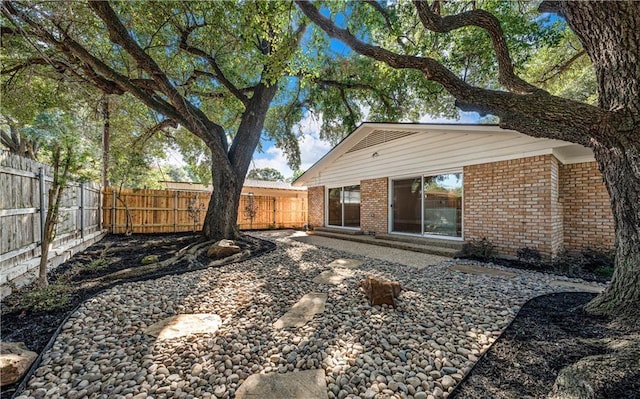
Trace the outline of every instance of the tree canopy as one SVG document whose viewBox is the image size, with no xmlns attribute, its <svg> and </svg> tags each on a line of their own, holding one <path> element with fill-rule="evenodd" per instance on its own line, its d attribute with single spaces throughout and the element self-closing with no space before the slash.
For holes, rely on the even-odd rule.
<svg viewBox="0 0 640 399">
<path fill-rule="evenodd" d="M 268 181 L 285 181 L 285 177 L 278 170 L 268 167 L 263 168 L 255 168 L 250 170 L 247 175 L 247 179 L 263 180 Z"/>
</svg>

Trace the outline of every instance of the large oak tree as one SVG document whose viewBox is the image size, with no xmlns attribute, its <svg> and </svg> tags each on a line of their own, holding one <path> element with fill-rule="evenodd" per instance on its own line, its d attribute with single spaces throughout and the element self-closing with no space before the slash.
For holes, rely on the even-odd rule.
<svg viewBox="0 0 640 399">
<path fill-rule="evenodd" d="M 264 127 L 268 112 L 284 77 L 290 73 L 290 66 L 305 30 L 305 25 L 295 18 L 299 13 L 291 3 L 275 2 L 253 3 L 193 2 L 156 2 L 151 8 L 147 2 L 122 2 L 91 1 L 87 2 L 3 2 L 2 13 L 8 23 L 1 33 L 21 35 L 37 49 L 42 57 L 31 59 L 32 63 L 52 65 L 62 73 L 77 75 L 109 95 L 130 94 L 164 118 L 162 122 L 182 127 L 203 141 L 210 152 L 213 191 L 204 226 L 204 234 L 210 238 L 233 238 L 239 235 L 236 225 L 237 207 L 244 178 Z M 290 132 L 280 132 L 284 137 Z"/>
<path fill-rule="evenodd" d="M 361 106 L 367 106 L 370 115 L 391 120 L 416 111 L 415 104 L 406 104 L 400 82 L 405 74 L 397 74 L 385 84 L 375 83 L 375 71 L 369 70 L 369 80 L 360 78 L 355 82 L 341 55 L 322 52 L 324 38 L 305 34 L 304 16 L 292 2 L 196 2 L 174 1 L 155 2 L 151 8 L 148 2 L 115 2 L 100 1 L 78 2 L 17 1 L 2 3 L 3 28 L 1 37 L 20 39 L 21 57 L 7 56 L 3 74 L 37 68 L 49 68 L 69 79 L 96 87 L 115 102 L 117 96 L 133 97 L 150 109 L 158 121 L 156 131 L 168 126 L 177 126 L 174 137 L 190 165 L 204 183 L 212 182 L 213 192 L 202 232 L 211 239 L 237 237 L 236 216 L 242 184 L 255 149 L 260 146 L 261 135 L 268 138 L 284 151 L 293 170 L 300 166 L 298 139 L 302 132 L 293 128 L 309 111 L 322 117 L 324 138 L 336 138 L 353 129 L 362 118 Z M 372 65 L 364 63 L 359 71 L 364 72 Z M 209 168 L 209 176 L 204 176 L 203 167 Z"/>
<path fill-rule="evenodd" d="M 494 13 L 482 8 L 482 2 L 415 1 L 411 3 L 400 2 L 392 9 L 373 2 L 386 23 L 373 28 L 347 24 L 347 28 L 340 27 L 310 2 L 297 1 L 298 5 L 309 18 L 330 36 L 344 42 L 357 53 L 399 70 L 419 71 L 425 80 L 436 82 L 454 97 L 458 109 L 497 116 L 501 127 L 515 130 L 531 136 L 558 139 L 581 144 L 593 150 L 610 196 L 616 235 L 616 267 L 611 283 L 605 291 L 590 303 L 589 308 L 592 312 L 609 314 L 623 318 L 632 324 L 638 325 L 637 310 L 640 304 L 640 3 L 632 1 L 544 1 L 539 6 L 539 12 L 556 14 L 578 38 L 595 71 L 598 96 L 596 105 L 554 95 L 519 76 L 502 23 Z M 463 70 L 457 70 L 448 64 L 448 58 L 455 57 L 457 49 L 453 37 L 469 31 L 481 32 L 490 45 L 491 57 L 474 60 Z M 467 75 L 468 71 L 494 69 L 497 83 L 493 87 L 486 84 L 475 84 Z M 425 47 L 407 46 L 403 43 L 419 44 L 421 39 L 427 42 L 449 42 L 444 53 L 435 54 Z M 344 16 L 354 19 L 358 14 L 356 9 L 364 4 L 351 4 Z M 529 45 L 534 46 L 536 38 L 521 38 Z M 479 40 L 473 44 L 480 49 L 485 41 Z M 409 7 L 412 11 L 400 13 L 401 7 Z M 505 2 L 506 7 L 514 7 L 519 4 Z M 399 46 L 387 38 L 398 38 Z"/>
</svg>

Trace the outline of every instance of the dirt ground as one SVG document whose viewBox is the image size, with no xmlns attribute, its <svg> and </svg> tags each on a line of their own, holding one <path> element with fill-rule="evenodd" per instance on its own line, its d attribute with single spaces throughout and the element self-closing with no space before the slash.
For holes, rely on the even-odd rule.
<svg viewBox="0 0 640 399">
<path fill-rule="evenodd" d="M 640 333 L 624 331 L 615 327 L 606 319 L 592 317 L 582 312 L 582 306 L 592 298 L 593 294 L 579 293 L 562 293 L 535 298 L 524 305 L 511 325 L 479 361 L 472 371 L 448 398 L 548 398 L 560 373 L 571 376 L 563 379 L 578 378 L 567 366 L 583 361 L 597 371 L 585 377 L 593 387 L 593 398 L 640 398 Z M 87 288 L 87 282 L 102 281 L 102 277 L 129 268 L 141 266 L 141 259 L 148 255 L 157 255 L 160 261 L 171 258 L 181 248 L 199 241 L 201 237 L 191 234 L 156 235 L 108 236 L 58 268 L 50 277 L 52 283 L 62 278 L 70 288 L 71 299 L 67 304 L 54 310 L 36 312 L 18 307 L 20 292 L 2 300 L 1 340 L 24 342 L 28 348 L 39 353 L 44 349 L 66 317 L 82 302 L 109 287 L 122 282 L 155 278 L 163 275 L 194 270 L 194 264 L 177 263 L 168 268 L 117 281 L 106 280 Z M 244 244 L 255 255 L 273 248 L 272 244 L 253 239 Z M 18 384 L 3 388 L 0 397 L 4 399 L 11 397 Z M 630 343 L 630 349 L 622 352 L 630 357 L 615 357 L 617 348 L 626 347 L 620 343 Z M 558 398 L 563 397 L 562 387 L 556 388 Z M 104 262 L 96 268 L 96 260 L 103 258 Z M 592 356 L 614 356 L 603 360 Z M 206 260 L 202 260 L 202 267 L 206 267 Z M 589 358 L 597 361 L 588 363 Z"/>
</svg>

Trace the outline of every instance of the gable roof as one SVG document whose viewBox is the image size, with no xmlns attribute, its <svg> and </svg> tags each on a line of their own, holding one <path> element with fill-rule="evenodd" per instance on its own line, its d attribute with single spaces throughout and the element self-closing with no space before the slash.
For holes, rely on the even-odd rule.
<svg viewBox="0 0 640 399">
<path fill-rule="evenodd" d="M 456 156 L 449 162 L 440 160 L 438 165 L 442 167 L 452 167 L 451 162 L 459 162 L 454 166 L 459 166 L 552 153 L 563 163 L 585 162 L 593 160 L 593 153 L 586 147 L 564 141 L 531 137 L 512 130 L 503 129 L 494 124 L 443 124 L 427 123 L 423 124 L 407 123 L 382 123 L 364 122 L 293 182 L 293 186 L 318 185 L 323 171 L 336 167 L 336 162 L 343 163 L 350 158 L 362 160 L 364 152 L 369 157 L 377 156 L 377 150 L 390 146 L 394 141 L 412 143 L 410 145 L 431 148 L 437 152 L 430 151 L 433 159 L 448 158 L 442 153 L 455 152 Z"/>
</svg>

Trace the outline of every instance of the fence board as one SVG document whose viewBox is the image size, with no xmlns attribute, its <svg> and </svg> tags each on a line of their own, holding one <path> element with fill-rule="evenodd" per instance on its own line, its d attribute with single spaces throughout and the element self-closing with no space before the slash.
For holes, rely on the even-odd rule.
<svg viewBox="0 0 640 399">
<path fill-rule="evenodd" d="M 204 191 L 129 189 L 106 188 L 103 193 L 103 224 L 110 232 L 118 234 L 127 233 L 159 233 L 201 231 L 210 198 L 210 192 Z M 241 195 L 237 223 L 241 230 L 300 227 L 307 223 L 307 198 L 300 198 Z M 116 207 L 113 206 L 115 193 Z"/>
<path fill-rule="evenodd" d="M 46 209 L 48 197 L 47 192 L 51 184 L 53 172 L 49 166 L 0 150 L 0 282 L 10 281 L 7 276 L 8 271 L 22 269 L 18 265 L 40 256 L 40 223 Z M 80 213 L 84 211 L 84 233 L 94 233 L 101 230 L 99 215 L 97 210 L 81 210 L 80 191 L 84 187 L 84 199 L 96 209 L 99 205 L 100 188 L 96 185 L 87 184 L 81 185 L 73 183 L 64 190 L 61 205 L 61 219 L 56 229 L 56 238 L 52 244 L 53 251 L 80 238 L 82 229 Z M 44 203 L 40 203 L 40 168 L 44 170 Z M 0 294 L 6 293 L 5 287 L 1 287 Z"/>
</svg>

